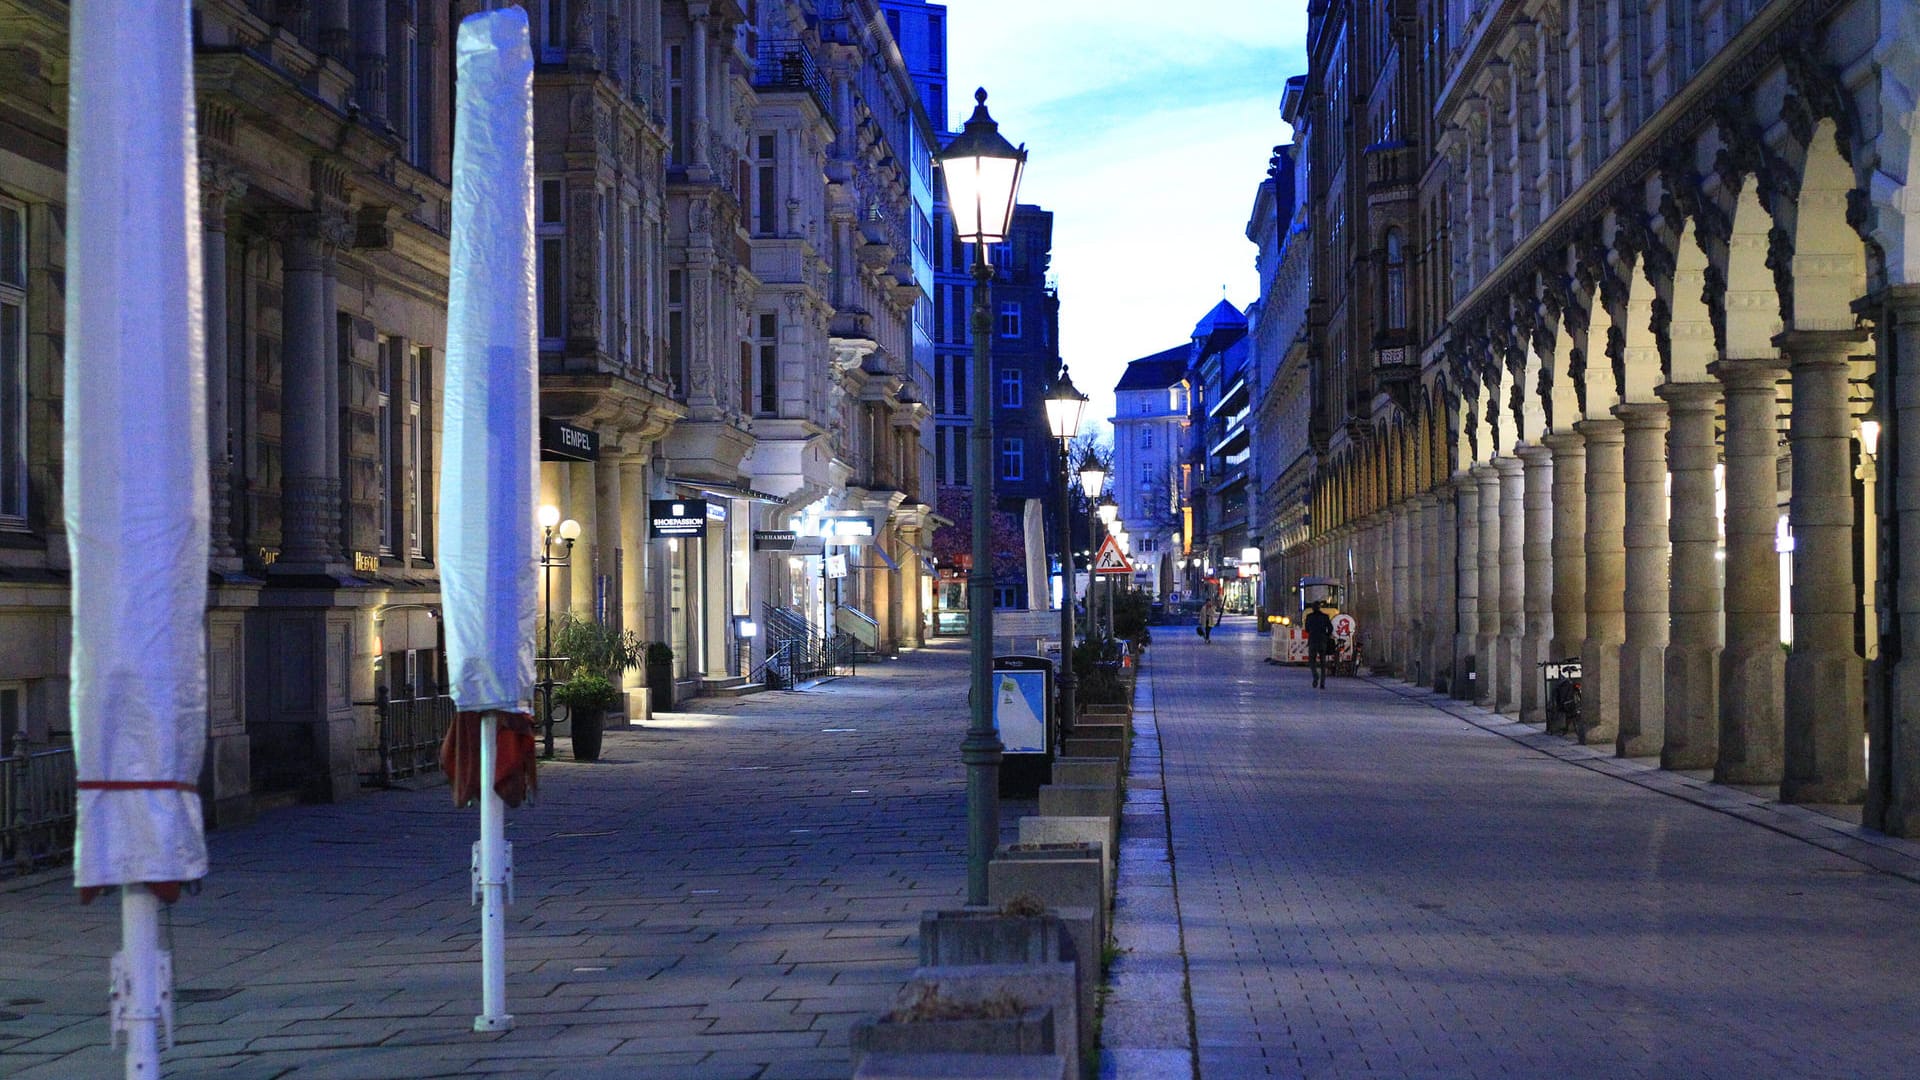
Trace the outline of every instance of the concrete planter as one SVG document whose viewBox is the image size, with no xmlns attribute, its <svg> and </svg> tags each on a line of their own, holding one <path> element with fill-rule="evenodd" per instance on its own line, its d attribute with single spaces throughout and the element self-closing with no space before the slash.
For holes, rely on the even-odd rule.
<svg viewBox="0 0 1920 1080">
<path fill-rule="evenodd" d="M 855 1080 L 1063 1080 L 1078 1073 L 1071 1073 L 1063 1059 L 1057 1055 L 1037 1056 L 937 1053 L 888 1053 L 871 1053 L 863 1059 L 852 1074 Z"/>
<path fill-rule="evenodd" d="M 1000 1072 L 875 1072 L 881 1058 L 893 1056 L 877 1050 L 863 1059 L 855 1050 L 856 1076 L 992 1077 L 1013 1080 L 1031 1075 L 1049 1077 L 1080 1074 L 1082 1049 L 1075 969 L 1071 962 L 957 965 L 918 967 L 895 999 L 895 1010 L 914 1009 L 934 999 L 943 1006 L 963 1008 L 979 1004 L 1015 1002 L 1021 1010 L 1042 1009 L 1049 1012 L 1053 1035 L 1050 1059 L 1031 1055 L 952 1055 L 974 1061 L 922 1062 L 922 1068 L 941 1064 L 969 1068 L 981 1061 L 1003 1066 Z M 1030 1061 L 1051 1061 L 1054 1071 L 1028 1072 Z M 928 1048 L 927 1058 L 952 1053 Z M 1041 916 L 1058 927 L 1059 919 Z M 920 1025 L 896 1024 L 902 1028 Z M 1022 1063 L 1016 1071 L 1012 1063 Z"/>
<path fill-rule="evenodd" d="M 1078 958 L 1076 975 L 1081 1045 L 1091 1045 L 1095 1036 L 1093 1030 L 1095 999 L 1102 977 L 1102 957 L 1108 932 L 1105 872 L 1097 846 L 1086 844 L 1058 844 L 1050 845 L 1012 845 L 1001 850 L 998 857 L 989 863 L 989 900 L 1001 904 L 1023 896 L 1039 899 L 1066 927 Z"/>
<path fill-rule="evenodd" d="M 1052 784 L 1040 788 L 1038 799 L 1039 812 L 1043 816 L 1103 816 L 1117 821 L 1120 806 L 1118 790 L 1104 785 L 1072 785 Z"/>
<path fill-rule="evenodd" d="M 1063 757 L 1054 760 L 1051 783 L 1065 785 L 1104 785 L 1118 792 L 1120 774 L 1118 758 L 1104 757 Z"/>
<path fill-rule="evenodd" d="M 1060 919 L 1053 915 L 1013 916 L 1002 914 L 998 908 L 963 908 L 927 912 L 922 915 L 920 935 L 920 963 L 930 967 L 960 967 L 975 965 L 1040 964 L 1071 962 L 1077 958 L 1074 943 Z"/>
<path fill-rule="evenodd" d="M 881 1052 L 921 1054 L 942 1053 L 977 1055 L 1051 1055 L 1056 1051 L 1053 1008 L 1030 1005 L 1010 1017 L 964 1017 L 921 1019 L 898 1019 L 891 1015 L 856 1022 L 850 1031 L 849 1045 L 856 1070 L 868 1054 Z"/>
</svg>

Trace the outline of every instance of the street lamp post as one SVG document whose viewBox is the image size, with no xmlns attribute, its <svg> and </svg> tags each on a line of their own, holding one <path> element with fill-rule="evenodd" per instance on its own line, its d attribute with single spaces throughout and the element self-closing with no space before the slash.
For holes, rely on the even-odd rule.
<svg viewBox="0 0 1920 1080">
<path fill-rule="evenodd" d="M 543 709 L 543 758 L 554 758 L 554 722 L 551 696 L 554 684 L 553 665 L 557 659 L 552 654 L 552 595 L 551 574 L 554 567 L 569 567 L 571 552 L 582 531 L 578 522 L 572 519 L 561 520 L 559 508 L 549 505 L 539 507 L 538 518 L 543 534 L 540 561 L 543 574 L 544 614 L 543 623 L 542 678 L 539 684 Z M 557 535 L 564 547 L 563 554 L 555 555 L 552 548 Z"/>
<path fill-rule="evenodd" d="M 938 155 L 956 237 L 973 245 L 975 286 L 971 316 L 973 363 L 969 480 L 972 489 L 971 566 L 968 579 L 970 642 L 970 724 L 961 748 L 968 788 L 967 892 L 969 905 L 984 906 L 988 901 L 987 866 L 998 840 L 998 776 L 1003 747 L 995 729 L 991 708 L 992 609 L 994 588 L 990 521 L 993 503 L 992 433 L 988 346 L 992 328 L 988 297 L 993 274 L 986 245 L 1006 240 L 1027 154 L 1001 136 L 986 107 L 986 91 L 976 91 L 976 109 L 958 136 Z"/>
<path fill-rule="evenodd" d="M 1098 578 L 1093 568 L 1099 545 L 1096 540 L 1098 507 L 1096 501 L 1100 495 L 1106 480 L 1106 470 L 1090 446 L 1079 465 L 1079 477 L 1083 494 L 1087 500 L 1089 512 L 1089 582 L 1087 596 L 1087 620 L 1090 628 L 1096 624 L 1094 586 Z"/>
<path fill-rule="evenodd" d="M 1109 494 L 1096 508 L 1096 514 L 1106 529 L 1108 536 L 1114 536 L 1119 509 L 1118 505 Z M 1111 613 L 1112 582 L 1103 582 L 1102 591 L 1107 601 L 1106 633 L 1111 636 L 1113 632 Z"/>
<path fill-rule="evenodd" d="M 1060 708 L 1062 729 L 1072 727 L 1076 719 L 1075 684 L 1072 651 L 1074 636 L 1072 602 L 1074 570 L 1071 537 L 1071 471 L 1070 442 L 1078 435 L 1081 415 L 1088 398 L 1073 386 L 1064 363 L 1054 387 L 1046 396 L 1045 405 L 1050 428 L 1060 447 L 1061 477 L 1059 515 L 1061 534 L 1060 550 L 1062 567 Z"/>
</svg>

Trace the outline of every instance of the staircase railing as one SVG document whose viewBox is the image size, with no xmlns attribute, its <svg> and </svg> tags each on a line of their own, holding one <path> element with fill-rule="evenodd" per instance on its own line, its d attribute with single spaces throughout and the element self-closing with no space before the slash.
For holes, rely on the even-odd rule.
<svg viewBox="0 0 1920 1080">
<path fill-rule="evenodd" d="M 768 656 L 756 675 L 773 688 L 788 689 L 802 682 L 838 675 L 856 674 L 855 641 L 850 634 L 840 633 L 829 636 L 796 611 L 766 603 L 763 607 L 763 622 L 767 630 Z"/>
</svg>

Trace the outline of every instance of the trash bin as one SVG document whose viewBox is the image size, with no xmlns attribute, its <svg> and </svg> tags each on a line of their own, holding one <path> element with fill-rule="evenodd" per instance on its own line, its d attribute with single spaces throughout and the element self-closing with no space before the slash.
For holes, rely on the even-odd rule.
<svg viewBox="0 0 1920 1080">
<path fill-rule="evenodd" d="M 995 656 L 992 663 L 992 715 L 1003 749 L 999 788 L 1003 797 L 1036 798 L 1039 787 L 1050 782 L 1051 765 L 1058 732 L 1055 711 L 1055 664 L 1046 657 L 1022 655 Z"/>
</svg>

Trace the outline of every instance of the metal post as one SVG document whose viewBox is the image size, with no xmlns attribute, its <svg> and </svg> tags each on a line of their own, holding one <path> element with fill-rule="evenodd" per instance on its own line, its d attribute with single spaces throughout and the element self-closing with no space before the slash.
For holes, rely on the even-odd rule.
<svg viewBox="0 0 1920 1080">
<path fill-rule="evenodd" d="M 988 346 L 990 333 L 989 296 L 992 274 L 985 243 L 975 243 L 974 288 L 971 322 L 973 357 L 970 483 L 972 489 L 971 566 L 969 574 L 970 680 L 970 725 L 961 750 L 967 773 L 968 807 L 968 846 L 967 887 L 969 905 L 983 906 L 988 903 L 988 864 L 999 839 L 998 781 L 1003 747 L 995 729 L 991 709 L 991 667 L 994 579 L 991 544 L 991 517 L 993 509 L 992 416 Z"/>
<path fill-rule="evenodd" d="M 1062 730 L 1072 727 L 1076 719 L 1075 678 L 1073 663 L 1073 599 L 1074 567 L 1071 540 L 1071 487 L 1073 482 L 1069 440 L 1061 439 L 1061 473 L 1062 479 L 1059 520 L 1061 531 L 1060 545 L 1062 564 L 1060 710 L 1059 726 Z"/>
<path fill-rule="evenodd" d="M 169 956 L 159 946 L 159 898 L 141 883 L 121 886 L 123 949 L 115 959 L 115 997 L 126 996 L 115 1002 L 114 1030 L 126 1037 L 125 1076 L 130 1080 L 151 1080 L 160 1076 L 160 1050 L 171 1043 L 171 1011 L 163 1007 L 163 988 L 171 983 Z"/>
<path fill-rule="evenodd" d="M 543 747 L 542 758 L 551 759 L 555 756 L 553 714 L 551 696 L 553 687 L 552 670 L 552 633 L 551 618 L 552 598 L 551 571 L 555 564 L 551 552 L 553 528 L 543 526 L 543 540 L 540 559 L 543 572 L 544 628 L 544 641 L 539 663 L 542 677 L 539 683 L 542 700 Z"/>
<path fill-rule="evenodd" d="M 506 1012 L 504 903 L 511 878 L 511 852 L 504 839 L 504 802 L 492 784 L 496 769 L 498 713 L 491 710 L 482 713 L 480 741 L 480 771 L 482 786 L 480 801 L 480 838 L 477 845 L 475 888 L 482 906 L 481 938 L 483 969 L 483 1012 L 474 1019 L 474 1031 L 505 1031 L 513 1028 L 513 1017 Z"/>
</svg>

